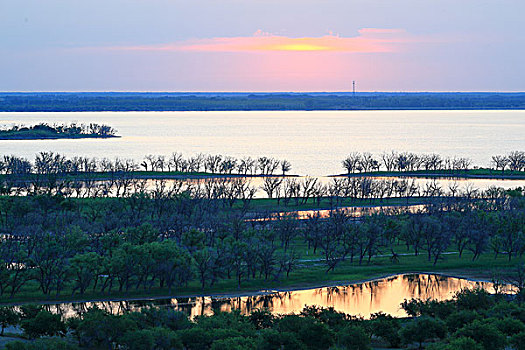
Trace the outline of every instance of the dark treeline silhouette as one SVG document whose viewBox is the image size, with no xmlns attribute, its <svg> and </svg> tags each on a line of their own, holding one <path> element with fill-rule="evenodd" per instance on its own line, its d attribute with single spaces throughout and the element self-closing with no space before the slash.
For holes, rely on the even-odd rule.
<svg viewBox="0 0 525 350">
<path fill-rule="evenodd" d="M 482 191 L 467 183 L 461 187 L 456 181 L 444 186 L 437 180 L 424 182 L 405 178 L 334 177 L 327 183 L 323 183 L 319 178 L 307 177 L 280 177 L 292 168 L 287 160 L 280 161 L 267 157 L 237 159 L 229 156 L 213 155 L 197 155 L 185 159 L 180 153 L 173 153 L 171 157 L 147 155 L 140 165 L 133 160 L 78 157 L 67 158 L 57 153 L 49 152 L 40 152 L 35 158 L 34 162 L 15 156 L 5 156 L 0 159 L 0 194 L 9 195 L 38 195 L 43 194 L 82 198 L 93 197 L 125 197 L 136 193 L 153 197 L 163 195 L 187 195 L 193 198 L 218 199 L 232 207 L 241 201 L 247 207 L 260 190 L 269 198 L 276 198 L 277 205 L 294 206 L 310 203 L 324 204 L 333 207 L 339 206 L 346 200 L 356 199 L 382 202 L 389 198 L 405 198 L 408 202 L 413 198 L 459 197 L 489 199 L 504 196 L 506 192 L 500 188 L 491 187 Z M 165 171 L 175 174 L 220 175 L 224 176 L 203 176 L 189 180 L 184 177 L 165 179 Z M 262 184 L 257 187 L 252 185 L 249 176 L 263 174 Z M 155 178 L 156 172 L 160 178 Z"/>
<path fill-rule="evenodd" d="M 246 157 L 239 159 L 231 156 L 198 154 L 190 157 L 184 157 L 182 153 L 174 152 L 170 156 L 158 155 L 146 155 L 140 164 L 132 159 L 123 159 L 117 158 L 113 160 L 106 158 L 101 159 L 85 157 L 76 157 L 68 158 L 60 154 L 52 152 L 39 152 L 33 162 L 25 158 L 12 155 L 0 157 L 0 174 L 15 175 L 45 174 L 50 173 L 61 175 L 71 175 L 101 173 L 126 173 L 139 171 L 164 172 L 197 173 L 201 172 L 213 174 L 234 175 L 284 175 L 291 170 L 291 164 L 286 160 L 279 160 L 269 157 L 263 156 L 256 158 Z"/>
<path fill-rule="evenodd" d="M 281 280 L 299 268 L 300 246 L 318 254 L 320 263 L 325 264 L 327 274 L 344 261 L 357 264 L 371 263 L 374 257 L 387 253 L 393 265 L 398 261 L 400 244 L 416 256 L 424 253 L 427 261 L 436 265 L 450 249 L 457 251 L 461 259 L 467 250 L 470 254 L 465 259 L 477 260 L 482 254 L 491 254 L 494 259 L 504 255 L 510 260 L 525 253 L 525 215 L 523 193 L 515 191 L 511 195 L 489 201 L 450 200 L 427 206 L 416 212 L 388 211 L 355 219 L 350 211 L 334 210 L 323 216 L 314 212 L 305 220 L 299 220 L 296 214 L 245 216 L 242 211 L 222 211 L 216 201 L 179 195 L 150 197 L 137 193 L 123 198 L 72 199 L 55 196 L 0 197 L 0 227 L 2 234 L 0 253 L 0 295 L 6 298 L 29 293 L 40 293 L 46 296 L 69 294 L 128 292 L 134 290 L 147 292 L 161 288 L 173 293 L 193 282 L 204 289 L 227 279 L 239 287 L 247 280 Z"/>
<path fill-rule="evenodd" d="M 472 163 L 471 159 L 463 157 L 443 157 L 438 154 L 418 154 L 410 152 L 383 152 L 380 156 L 376 156 L 368 152 L 361 153 L 357 152 L 350 153 L 341 163 L 347 174 L 351 174 L 365 172 L 373 172 L 383 170 L 388 172 L 395 171 L 403 172 L 422 171 L 441 171 L 452 174 L 480 168 L 479 166 L 475 166 L 471 167 Z M 491 163 L 494 170 L 501 170 L 503 174 L 506 169 L 513 171 L 521 171 L 525 170 L 525 151 L 514 151 L 506 155 L 493 155 Z"/>
<path fill-rule="evenodd" d="M 525 109 L 525 93 L 378 93 L 358 93 L 354 95 L 339 93 L 194 93 L 0 93 L 0 111 L 19 111 L 23 112 L 44 111 L 199 111 L 266 110 L 357 110 L 440 109 Z"/>
<path fill-rule="evenodd" d="M 91 123 L 89 124 L 78 124 L 74 123 L 68 124 L 55 124 L 51 125 L 46 123 L 42 123 L 30 126 L 17 125 L 7 128 L 0 129 L 0 139 L 43 139 L 47 138 L 51 139 L 62 138 L 103 138 L 116 137 L 116 132 L 112 127 L 102 124 Z"/>
<path fill-rule="evenodd" d="M 523 294 L 521 290 L 516 298 L 510 299 L 501 294 L 491 295 L 481 288 L 471 290 L 465 289 L 455 294 L 452 300 L 443 301 L 414 299 L 403 302 L 401 306 L 410 317 L 402 320 L 380 312 L 374 314 L 368 319 L 339 312 L 330 307 L 307 306 L 297 315 L 274 315 L 265 309 L 258 309 L 245 316 L 236 310 L 229 313 L 217 312 L 210 316 L 199 316 L 192 320 L 181 312 L 170 308 L 148 307 L 118 315 L 111 314 L 95 307 L 78 316 L 66 318 L 35 305 L 24 305 L 16 309 L 4 307 L 0 309 L 0 319 L 3 329 L 7 326 L 18 326 L 31 342 L 14 342 L 7 344 L 7 350 L 60 349 L 118 349 L 141 350 L 178 349 L 213 350 L 226 349 L 251 350 L 296 349 L 327 350 L 331 349 L 370 350 L 374 348 L 399 348 L 439 350 L 473 349 L 478 350 L 522 349 L 525 332 Z"/>
</svg>

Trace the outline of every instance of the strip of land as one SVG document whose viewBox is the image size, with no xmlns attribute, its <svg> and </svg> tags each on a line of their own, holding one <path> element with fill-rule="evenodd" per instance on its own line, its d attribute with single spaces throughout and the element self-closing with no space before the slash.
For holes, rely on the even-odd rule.
<svg viewBox="0 0 525 350">
<path fill-rule="evenodd" d="M 41 92 L 27 93 L 0 93 L 0 111 L 24 112 L 51 111 L 73 112 L 78 111 L 238 111 L 261 110 L 457 110 L 492 109 L 525 109 L 525 93 L 485 93 L 481 92 L 459 93 L 428 93 L 424 92 L 412 93 L 362 92 L 354 94 L 342 92 L 324 93 L 313 92 L 309 93 L 175 93 L 171 92 L 151 93 L 128 92 L 122 93 L 109 92 L 99 93 L 88 92 L 72 93 L 57 92 L 49 93 Z"/>
<path fill-rule="evenodd" d="M 347 174 L 329 175 L 329 177 L 404 177 L 427 178 L 453 178 L 476 179 L 525 179 L 525 171 L 513 171 L 511 170 L 499 171 L 487 168 L 480 168 L 476 169 L 470 169 L 458 171 L 436 170 L 399 171 L 378 171 L 355 173 Z"/>
</svg>

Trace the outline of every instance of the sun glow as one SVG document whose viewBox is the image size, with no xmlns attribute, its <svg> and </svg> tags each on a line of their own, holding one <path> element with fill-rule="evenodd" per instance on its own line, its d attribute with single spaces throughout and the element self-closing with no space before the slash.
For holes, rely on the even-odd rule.
<svg viewBox="0 0 525 350">
<path fill-rule="evenodd" d="M 277 51 L 325 51 L 330 50 L 330 48 L 325 46 L 316 45 L 310 44 L 282 44 L 284 45 L 279 45 L 269 46 L 263 49 Z"/>
<path fill-rule="evenodd" d="M 403 30 L 399 29 L 386 29 L 366 28 L 359 31 L 358 36 L 346 37 L 331 34 L 318 37 L 291 37 L 276 35 L 258 31 L 253 36 L 241 37 L 219 37 L 204 39 L 193 39 L 165 45 L 152 45 L 128 47 L 115 47 L 112 49 L 147 51 L 189 51 L 212 52 L 260 52 L 283 51 L 305 52 L 318 51 L 372 53 L 397 51 L 398 45 L 414 39 Z"/>
</svg>

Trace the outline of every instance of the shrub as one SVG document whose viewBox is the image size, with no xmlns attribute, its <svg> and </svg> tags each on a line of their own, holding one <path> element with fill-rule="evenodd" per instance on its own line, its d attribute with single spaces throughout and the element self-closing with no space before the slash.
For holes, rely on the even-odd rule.
<svg viewBox="0 0 525 350">
<path fill-rule="evenodd" d="M 371 349 L 370 344 L 370 339 L 362 327 L 356 326 L 351 325 L 341 330 L 338 334 L 338 341 L 339 345 L 346 347 L 347 349 L 360 350 L 367 350 Z"/>
<path fill-rule="evenodd" d="M 483 346 L 487 350 L 492 350 L 503 349 L 506 344 L 506 339 L 504 335 L 497 329 L 495 325 L 480 321 L 481 320 L 476 320 L 470 324 L 468 324 L 458 330 L 455 335 L 457 337 L 467 337 L 472 339 Z"/>
<path fill-rule="evenodd" d="M 30 338 L 35 339 L 44 336 L 49 336 L 66 335 L 66 328 L 65 324 L 62 320 L 60 315 L 54 314 L 44 310 L 41 310 L 34 318 L 26 319 L 21 322 L 21 327 L 26 335 Z"/>
</svg>

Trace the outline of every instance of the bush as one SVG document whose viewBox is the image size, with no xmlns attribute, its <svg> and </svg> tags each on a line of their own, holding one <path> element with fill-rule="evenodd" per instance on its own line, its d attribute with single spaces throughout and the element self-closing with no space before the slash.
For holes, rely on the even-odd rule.
<svg viewBox="0 0 525 350">
<path fill-rule="evenodd" d="M 210 347 L 213 341 L 213 339 L 210 333 L 197 328 L 191 328 L 183 330 L 177 332 L 185 348 L 189 350 L 197 350 L 206 349 Z"/>
<path fill-rule="evenodd" d="M 78 346 L 67 341 L 62 339 L 56 338 L 46 338 L 42 339 L 38 339 L 33 342 L 25 342 L 17 341 L 6 344 L 6 350 L 79 350 Z"/>
<path fill-rule="evenodd" d="M 369 323 L 369 327 L 372 334 L 385 340 L 388 341 L 391 347 L 398 347 L 401 343 L 401 338 L 399 334 L 400 326 L 398 320 L 389 315 L 386 315 L 382 313 L 373 314 Z"/>
<path fill-rule="evenodd" d="M 111 315 L 97 308 L 92 308 L 85 313 L 77 326 L 76 332 L 80 341 L 81 346 L 96 348 L 109 348 L 113 342 L 117 342 L 118 338 L 122 336 L 127 332 L 135 330 L 138 328 L 136 323 L 128 317 Z"/>
<path fill-rule="evenodd" d="M 510 342 L 512 346 L 513 346 L 515 350 L 525 350 L 525 332 L 521 332 L 511 337 Z"/>
<path fill-rule="evenodd" d="M 470 338 L 462 337 L 456 338 L 451 340 L 448 344 L 444 343 L 432 344 L 426 349 L 431 350 L 484 350 L 482 346 Z"/>
<path fill-rule="evenodd" d="M 472 339 L 483 346 L 487 350 L 492 350 L 503 349 L 506 344 L 506 338 L 503 333 L 498 330 L 495 325 L 480 321 L 481 320 L 476 320 L 470 324 L 468 324 L 458 330 L 455 335 L 457 337 L 467 337 Z"/>
<path fill-rule="evenodd" d="M 493 306 L 495 302 L 493 297 L 485 290 L 481 288 L 471 289 L 473 290 L 465 289 L 462 290 L 455 295 L 456 305 L 459 310 L 486 310 Z"/>
<path fill-rule="evenodd" d="M 309 349 L 329 349 L 334 341 L 334 337 L 332 331 L 325 325 L 310 318 L 301 317 L 296 315 L 290 315 L 282 318 L 278 324 L 279 331 L 295 333 L 300 341 Z"/>
<path fill-rule="evenodd" d="M 0 307 L 0 321 L 1 331 L 0 335 L 4 336 L 4 331 L 6 327 L 10 326 L 14 326 L 18 324 L 19 320 L 19 315 L 10 307 Z"/>
<path fill-rule="evenodd" d="M 457 311 L 448 316 L 445 322 L 447 326 L 449 331 L 452 333 L 456 331 L 460 328 L 466 325 L 472 323 L 476 319 L 482 317 L 474 311 L 468 310 L 460 310 L 462 311 Z"/>
<path fill-rule="evenodd" d="M 232 337 L 230 338 L 218 340 L 212 343 L 211 350 L 250 350 L 255 349 L 256 345 L 255 340 L 251 338 L 239 337 Z"/>
<path fill-rule="evenodd" d="M 67 330 L 65 324 L 62 320 L 60 315 L 54 314 L 44 310 L 40 310 L 34 318 L 26 319 L 21 322 L 21 327 L 26 335 L 31 339 L 38 338 L 44 336 L 50 336 L 65 335 Z"/>
<path fill-rule="evenodd" d="M 296 334 L 289 332 L 280 332 L 274 329 L 262 329 L 259 334 L 259 339 L 257 347 L 258 350 L 273 350 L 277 349 L 284 350 L 305 350 L 306 346 L 297 338 Z"/>
<path fill-rule="evenodd" d="M 440 340 L 446 336 L 446 327 L 444 322 L 440 320 L 431 318 L 429 317 L 423 316 L 408 323 L 401 331 L 401 335 L 404 342 L 406 344 L 418 343 L 421 350 L 422 346 L 422 343 L 428 340 L 439 338 Z"/>
<path fill-rule="evenodd" d="M 500 331 L 504 334 L 508 336 L 511 336 L 525 331 L 525 325 L 520 321 L 516 319 L 509 317 L 504 318 L 499 320 L 495 320 L 493 323 L 498 329 Z"/>
<path fill-rule="evenodd" d="M 356 326 L 351 325 L 341 330 L 338 334 L 338 341 L 339 345 L 346 347 L 347 349 L 358 350 L 367 350 L 371 349 L 370 344 L 370 339 L 362 327 Z"/>
<path fill-rule="evenodd" d="M 257 310 L 252 311 L 249 316 L 250 321 L 255 327 L 257 329 L 271 328 L 273 325 L 275 320 L 275 316 L 270 312 L 266 309 L 261 310 L 257 309 Z"/>
</svg>

